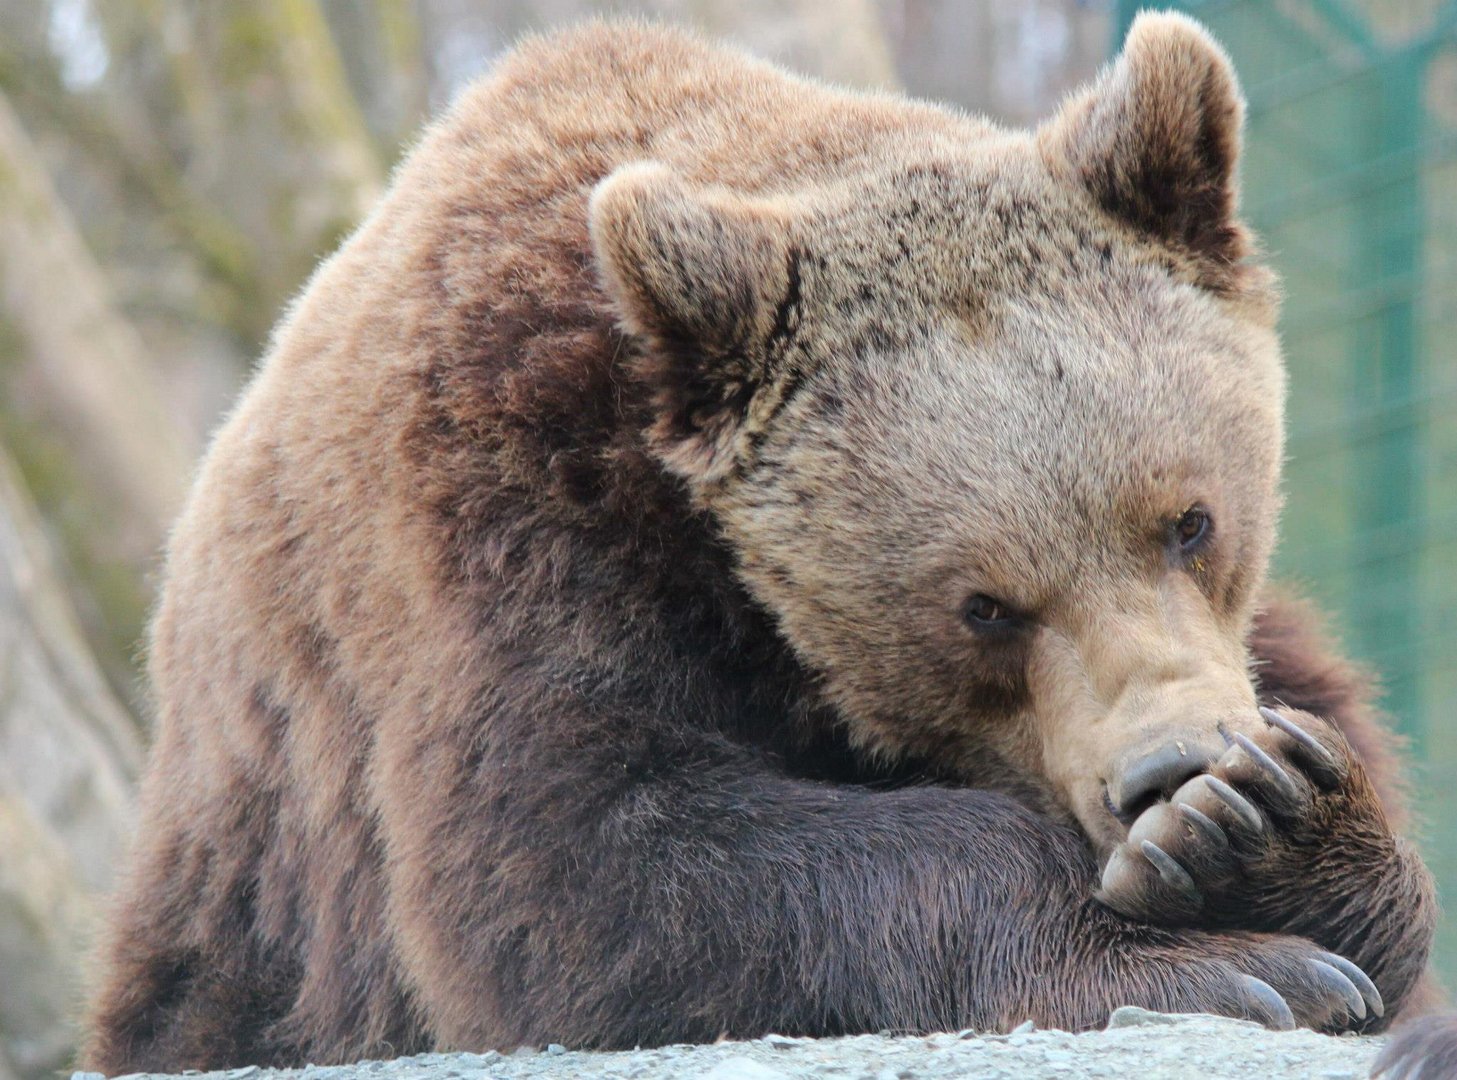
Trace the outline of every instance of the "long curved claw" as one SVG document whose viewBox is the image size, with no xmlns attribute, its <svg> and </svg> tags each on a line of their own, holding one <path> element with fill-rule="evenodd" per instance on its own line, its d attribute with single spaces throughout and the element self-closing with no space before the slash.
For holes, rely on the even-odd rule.
<svg viewBox="0 0 1457 1080">
<path fill-rule="evenodd" d="M 1192 878 L 1180 863 L 1151 840 L 1143 840 L 1140 845 L 1140 850 L 1154 867 L 1163 881 L 1193 903 L 1197 908 L 1203 906 L 1203 897 Z"/>
<path fill-rule="evenodd" d="M 1278 762 L 1243 733 L 1235 732 L 1233 736 L 1235 742 L 1271 780 L 1284 798 L 1291 804 L 1297 806 L 1304 801 L 1303 793 L 1295 781 Z"/>
<path fill-rule="evenodd" d="M 1329 790 L 1339 785 L 1344 778 L 1345 770 L 1329 749 L 1310 733 L 1275 709 L 1260 706 L 1258 710 L 1263 720 L 1270 726 L 1278 729 L 1290 737 L 1297 745 L 1302 756 L 1314 771 L 1313 776 L 1321 786 Z"/>
<path fill-rule="evenodd" d="M 1384 1002 L 1377 987 L 1361 968 L 1346 958 L 1332 953 L 1320 953 L 1320 961 L 1338 970 L 1355 985 L 1372 1014 L 1377 1017 L 1384 1017 Z"/>
<path fill-rule="evenodd" d="M 1212 775 L 1206 774 L 1205 779 L 1211 789 L 1235 814 L 1250 832 L 1257 834 L 1264 833 L 1264 821 L 1256 808 L 1250 802 L 1224 781 Z"/>
<path fill-rule="evenodd" d="M 1182 803 L 1177 805 L 1177 813 L 1201 836 L 1209 843 L 1221 851 L 1227 850 L 1230 845 L 1227 836 L 1217 823 L 1192 805 Z"/>
<path fill-rule="evenodd" d="M 1311 960 L 1310 964 L 1322 986 L 1342 999 L 1348 1015 L 1360 1020 L 1367 1017 L 1367 1004 L 1355 984 L 1340 970 L 1320 960 Z"/>
<path fill-rule="evenodd" d="M 1258 1019 L 1274 1030 L 1285 1031 L 1295 1030 L 1296 1024 L 1292 1011 L 1281 995 L 1269 984 L 1248 974 L 1242 974 L 1239 980 L 1246 999 L 1243 1004 L 1254 1014 L 1251 1018 Z"/>
</svg>

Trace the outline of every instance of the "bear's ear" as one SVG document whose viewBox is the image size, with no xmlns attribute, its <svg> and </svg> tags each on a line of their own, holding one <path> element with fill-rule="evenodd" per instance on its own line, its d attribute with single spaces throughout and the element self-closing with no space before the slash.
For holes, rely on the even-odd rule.
<svg viewBox="0 0 1457 1080">
<path fill-rule="evenodd" d="M 711 481 L 728 473 L 755 393 L 769 377 L 770 346 L 777 333 L 776 320 L 790 294 L 797 307 L 797 286 L 792 284 L 784 217 L 768 204 L 691 188 L 662 165 L 642 163 L 621 168 L 599 183 L 590 202 L 590 232 L 598 266 L 627 331 L 647 343 L 637 369 L 652 389 L 657 420 L 648 434 L 657 452 L 674 471 L 696 481 Z"/>
<path fill-rule="evenodd" d="M 1195 20 L 1173 13 L 1144 13 L 1134 21 L 1118 59 L 1086 90 L 1072 98 L 1039 134 L 1055 163 L 1064 163 L 1105 209 L 1144 234 L 1192 257 L 1200 283 L 1221 292 L 1237 286 L 1240 264 L 1251 248 L 1250 236 L 1237 218 L 1238 170 L 1245 107 L 1231 63 L 1216 41 Z"/>
</svg>

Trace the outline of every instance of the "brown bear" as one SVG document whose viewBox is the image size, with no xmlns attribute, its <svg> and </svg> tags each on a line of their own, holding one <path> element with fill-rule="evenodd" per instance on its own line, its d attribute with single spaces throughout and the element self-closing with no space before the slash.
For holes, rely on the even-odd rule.
<svg viewBox="0 0 1457 1080">
<path fill-rule="evenodd" d="M 1312 629 L 1312 616 L 1264 586 L 1277 520 L 1284 387 L 1272 284 L 1235 212 L 1242 102 L 1226 56 L 1194 22 L 1168 15 L 1140 18 L 1116 64 L 1036 132 L 1012 131 L 933 105 L 833 89 L 661 27 L 599 23 L 527 43 L 453 106 L 398 170 L 390 193 L 293 306 L 251 387 L 214 442 L 174 535 L 149 654 L 159 720 L 134 858 L 112 913 L 86 1061 L 106 1073 L 346 1060 L 432 1048 L 619 1047 L 759 1034 L 1100 1025 L 1116 1005 L 1221 1013 L 1328 1030 L 1376 1030 L 1415 1002 L 1433 933 L 1433 886 L 1400 829 L 1391 741 L 1367 707 L 1365 686 Z"/>
</svg>

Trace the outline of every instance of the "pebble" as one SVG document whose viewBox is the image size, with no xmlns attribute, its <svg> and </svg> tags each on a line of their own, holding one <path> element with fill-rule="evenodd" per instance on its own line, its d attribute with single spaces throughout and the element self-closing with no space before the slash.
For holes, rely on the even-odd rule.
<svg viewBox="0 0 1457 1080">
<path fill-rule="evenodd" d="M 1156 1012 L 1133 1006 L 1123 1006 L 1113 1010 L 1105 1029 L 1113 1029 L 1157 1025 L 1169 1025 L 1179 1023 L 1181 1019 L 1179 1015 Z"/>
<path fill-rule="evenodd" d="M 502 1060 L 503 1056 L 499 1051 L 492 1050 L 481 1053 L 461 1053 L 455 1057 L 462 1069 L 481 1069 L 495 1062 Z"/>
<path fill-rule="evenodd" d="M 720 1062 L 703 1076 L 703 1080 L 791 1080 L 788 1074 L 745 1056 L 729 1058 Z"/>
</svg>

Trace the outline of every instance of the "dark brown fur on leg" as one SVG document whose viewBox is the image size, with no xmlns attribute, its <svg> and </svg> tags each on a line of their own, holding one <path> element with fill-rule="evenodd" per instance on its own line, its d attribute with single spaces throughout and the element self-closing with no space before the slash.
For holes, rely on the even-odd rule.
<svg viewBox="0 0 1457 1080">
<path fill-rule="evenodd" d="M 309 826 L 305 795 L 326 787 L 312 755 L 299 763 L 313 777 L 285 795 L 274 794 L 283 758 L 266 743 L 285 729 L 283 712 L 261 693 L 247 693 L 226 717 L 230 739 L 260 739 L 227 783 L 205 770 L 220 763 L 176 742 L 176 730 L 164 732 L 155 752 L 171 766 L 152 771 L 144 790 L 145 814 L 131 864 L 114 900 L 106 941 L 97 959 L 99 986 L 83 1061 L 106 1074 L 143 1071 L 169 1072 L 248 1064 L 286 1065 L 413 1053 L 428 1046 L 401 989 L 379 890 L 379 850 L 367 821 L 343 808 L 323 827 L 317 858 L 295 860 Z"/>
<path fill-rule="evenodd" d="M 107 987 L 84 1058 L 102 1071 L 173 1071 L 228 1062 L 300 1063 L 297 1049 L 279 1037 L 276 1027 L 297 991 L 298 976 L 282 948 L 268 949 L 259 939 L 258 874 L 272 841 L 277 807 L 242 797 L 224 831 L 232 850 L 213 850 L 190 839 L 183 823 L 146 822 L 139 856 L 120 891 L 104 965 Z"/>
</svg>

